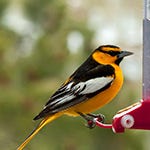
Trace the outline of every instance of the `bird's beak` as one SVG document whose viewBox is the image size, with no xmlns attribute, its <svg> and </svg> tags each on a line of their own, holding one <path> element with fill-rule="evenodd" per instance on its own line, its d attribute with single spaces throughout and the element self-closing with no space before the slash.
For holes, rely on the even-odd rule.
<svg viewBox="0 0 150 150">
<path fill-rule="evenodd" d="M 117 55 L 118 59 L 123 58 L 125 57 L 133 54 L 133 52 L 125 51 L 121 51 L 120 54 Z"/>
</svg>

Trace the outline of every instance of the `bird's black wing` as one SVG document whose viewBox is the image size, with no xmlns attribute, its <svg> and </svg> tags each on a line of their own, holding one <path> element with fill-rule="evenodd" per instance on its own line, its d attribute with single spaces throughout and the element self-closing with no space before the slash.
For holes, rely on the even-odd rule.
<svg viewBox="0 0 150 150">
<path fill-rule="evenodd" d="M 46 104 L 44 108 L 34 119 L 35 120 L 58 112 L 66 109 L 72 106 L 82 102 L 89 99 L 91 97 L 95 95 L 109 87 L 113 81 L 115 77 L 114 69 L 112 66 L 108 65 L 94 64 L 92 69 L 91 66 L 87 66 L 85 69 L 84 63 L 78 70 L 73 73 L 69 80 L 64 84 L 51 96 L 49 100 Z"/>
</svg>

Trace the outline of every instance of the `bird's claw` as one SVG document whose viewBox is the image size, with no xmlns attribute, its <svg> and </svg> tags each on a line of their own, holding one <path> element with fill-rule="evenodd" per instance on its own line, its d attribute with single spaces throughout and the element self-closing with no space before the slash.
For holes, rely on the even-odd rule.
<svg viewBox="0 0 150 150">
<path fill-rule="evenodd" d="M 92 129 L 96 126 L 96 122 L 95 122 L 94 118 L 90 118 L 92 119 L 88 121 L 87 122 L 85 125 L 87 128 Z"/>
<path fill-rule="evenodd" d="M 105 121 L 105 116 L 102 114 L 88 114 L 86 115 L 91 116 L 94 120 L 97 119 L 97 121 L 101 122 L 102 123 L 106 122 Z"/>
<path fill-rule="evenodd" d="M 84 125 L 90 129 L 94 128 L 96 125 L 96 120 L 100 122 L 104 123 L 105 117 L 103 114 L 84 114 L 79 112 L 77 113 L 81 115 L 80 116 L 84 118 L 87 122 L 88 123 Z"/>
</svg>

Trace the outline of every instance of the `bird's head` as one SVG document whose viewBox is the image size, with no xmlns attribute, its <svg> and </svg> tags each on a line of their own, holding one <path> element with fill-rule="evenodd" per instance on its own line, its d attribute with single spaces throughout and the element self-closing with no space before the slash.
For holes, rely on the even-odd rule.
<svg viewBox="0 0 150 150">
<path fill-rule="evenodd" d="M 126 51 L 120 51 L 122 50 L 118 47 L 113 45 L 104 45 L 99 47 L 92 53 L 92 57 L 98 62 L 104 64 L 109 64 L 114 63 L 118 65 L 119 65 L 119 64 L 122 60 L 125 57 L 133 54 L 132 52 Z"/>
</svg>

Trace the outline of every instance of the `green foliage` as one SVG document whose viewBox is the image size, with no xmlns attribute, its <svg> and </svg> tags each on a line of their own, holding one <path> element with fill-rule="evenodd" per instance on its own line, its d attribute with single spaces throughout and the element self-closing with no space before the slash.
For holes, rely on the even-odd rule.
<svg viewBox="0 0 150 150">
<path fill-rule="evenodd" d="M 0 18 L 3 14 L 3 10 L 4 11 L 9 2 L 9 0 L 1 0 L 0 3 Z"/>
<path fill-rule="evenodd" d="M 42 2 L 39 0 L 32 0 L 34 1 L 29 0 L 25 0 L 24 3 L 24 9 L 28 17 L 36 24 L 42 28 L 46 32 L 56 32 L 62 24 L 62 23 L 65 18 L 65 12 L 66 8 L 64 2 L 65 1 L 57 0 L 58 1 L 52 0 L 43 0 Z"/>
</svg>

